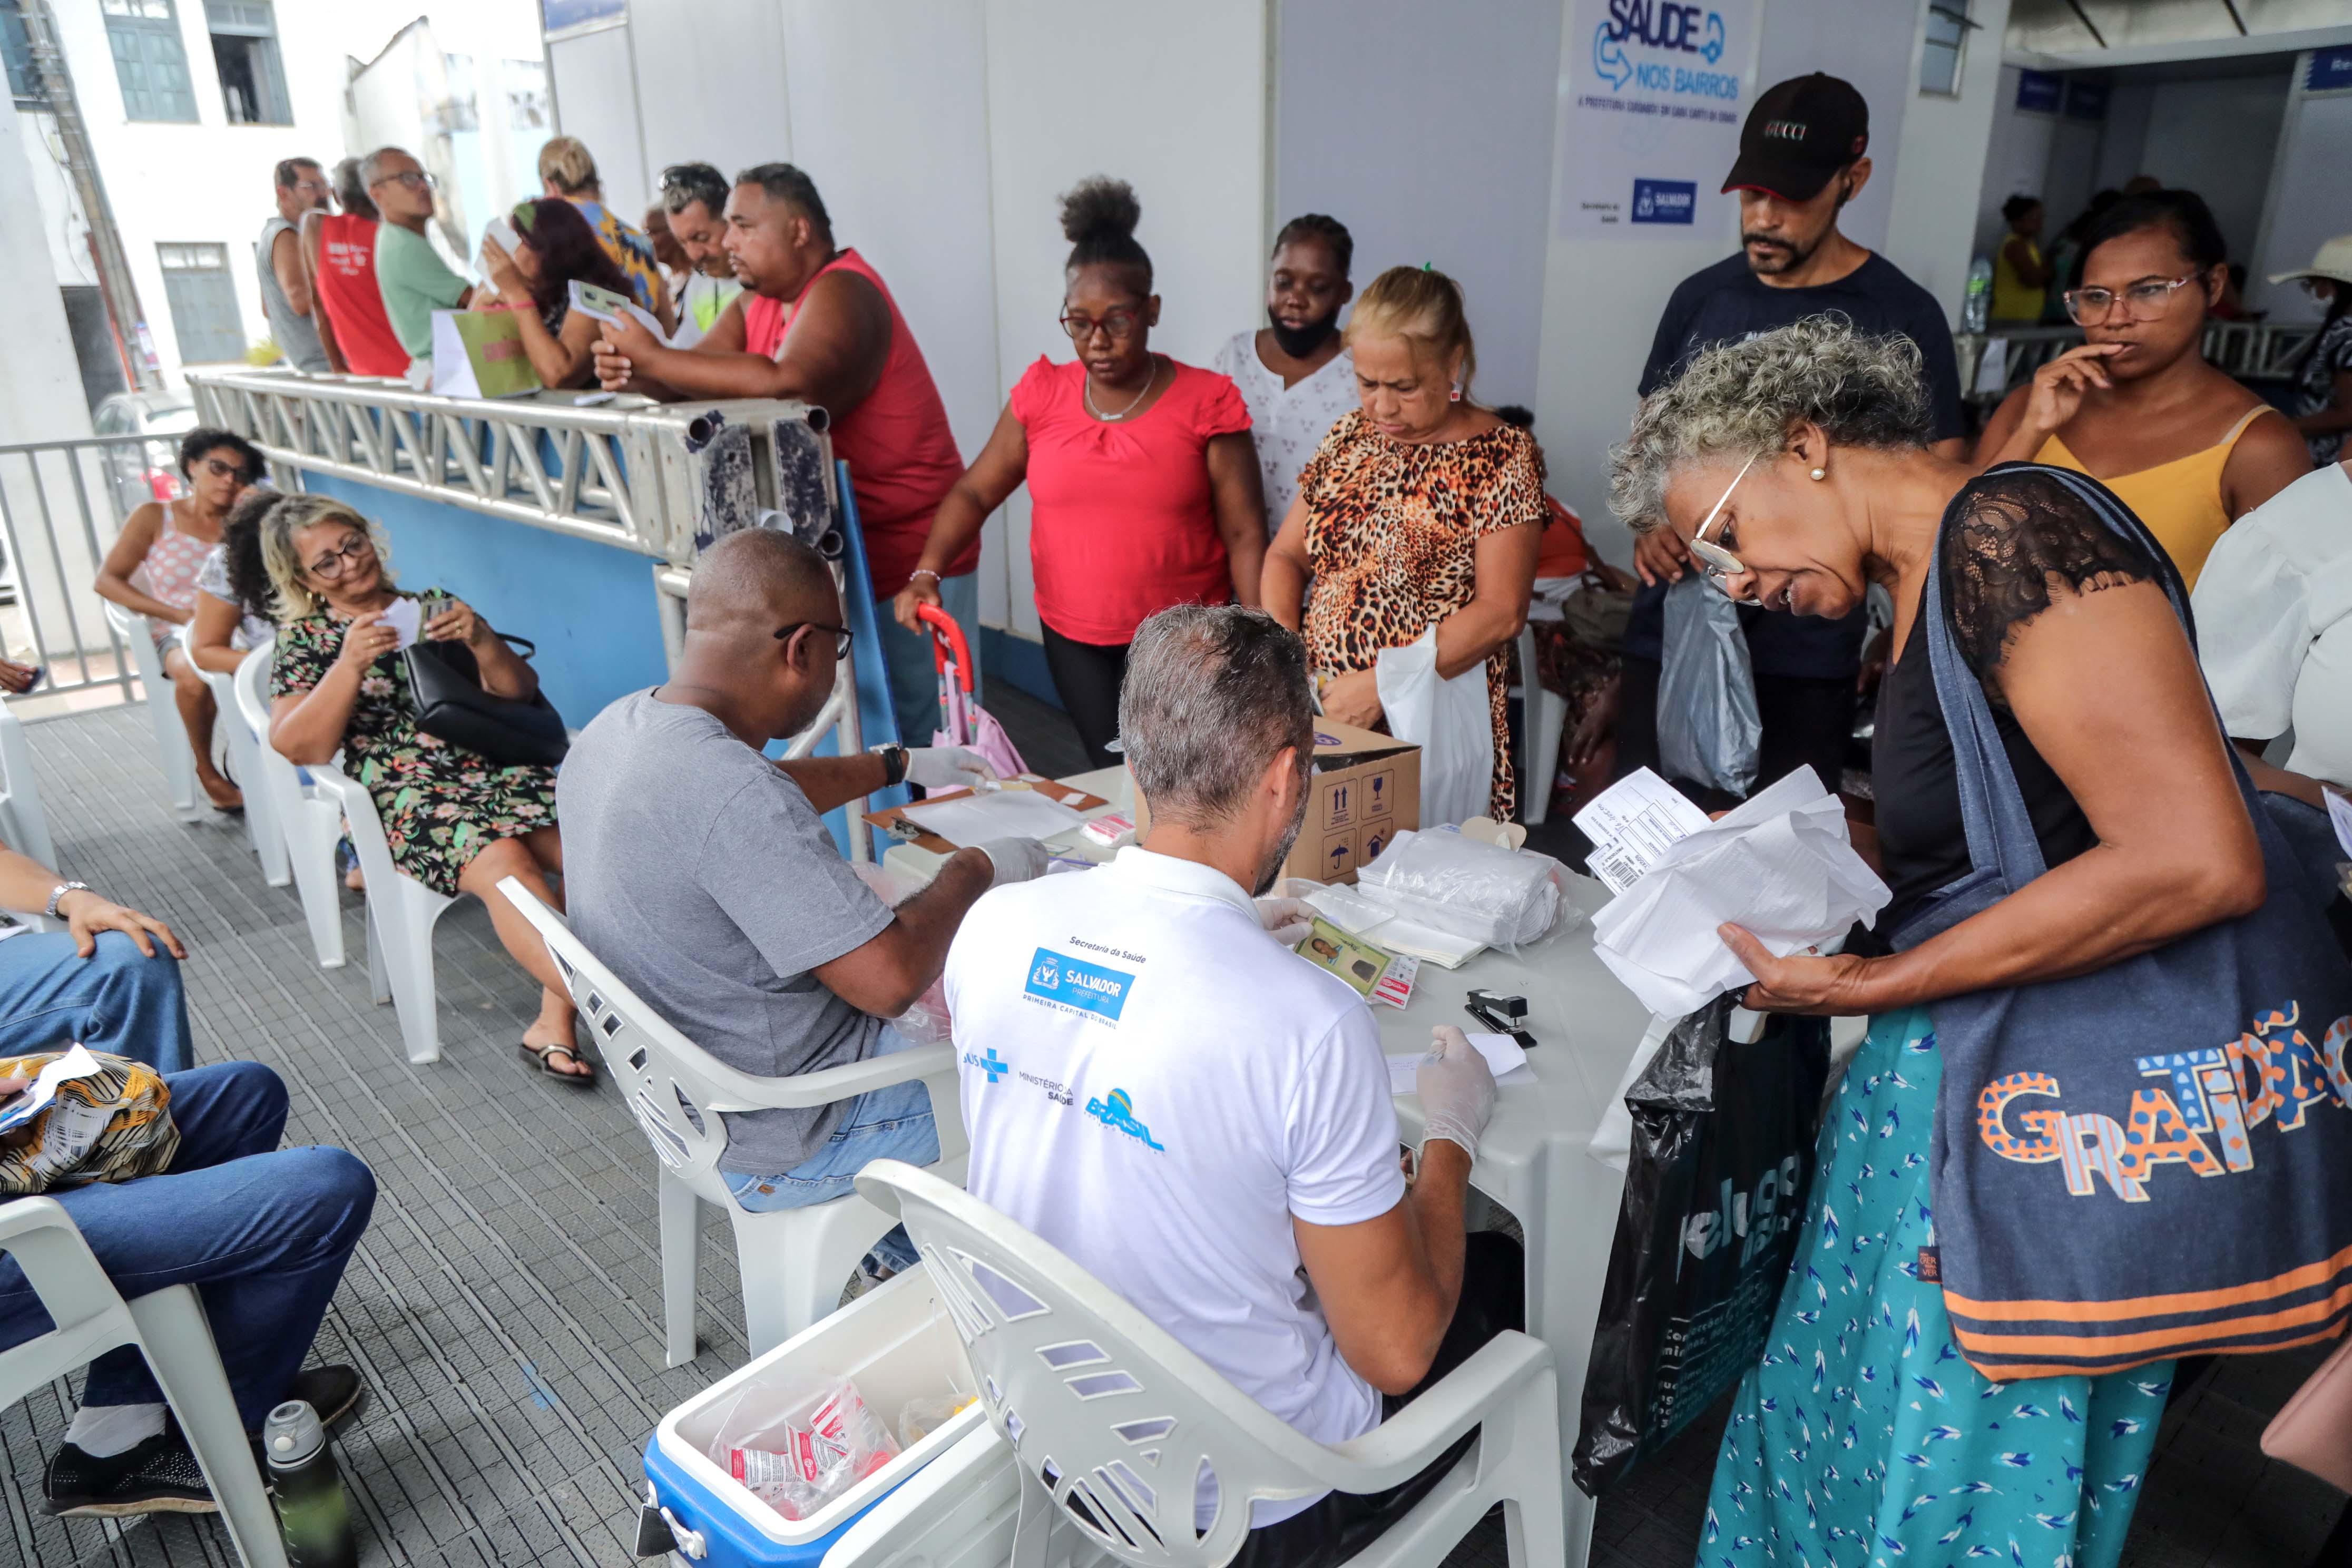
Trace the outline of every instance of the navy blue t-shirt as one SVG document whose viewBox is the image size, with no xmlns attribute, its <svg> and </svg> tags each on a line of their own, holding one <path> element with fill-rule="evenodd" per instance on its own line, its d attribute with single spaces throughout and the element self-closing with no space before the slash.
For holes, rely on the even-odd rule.
<svg viewBox="0 0 2352 1568">
<path fill-rule="evenodd" d="M 1957 361 L 1949 328 L 1935 298 L 1875 252 L 1855 271 L 1832 283 L 1801 289 L 1773 288 L 1757 279 L 1739 253 L 1693 275 L 1677 287 L 1664 313 L 1638 390 L 1644 396 L 1668 382 L 1695 353 L 1718 342 L 1741 340 L 1822 313 L 1843 314 L 1860 331 L 1873 335 L 1901 334 L 1918 344 L 1927 375 L 1936 441 L 1961 436 L 1964 429 Z M 1867 617 L 1862 608 L 1832 621 L 1743 605 L 1741 615 L 1756 673 L 1778 677 L 1852 679 L 1858 671 Z M 1654 660 L 1662 659 L 1664 584 L 1638 590 L 1624 645 L 1626 654 Z"/>
</svg>

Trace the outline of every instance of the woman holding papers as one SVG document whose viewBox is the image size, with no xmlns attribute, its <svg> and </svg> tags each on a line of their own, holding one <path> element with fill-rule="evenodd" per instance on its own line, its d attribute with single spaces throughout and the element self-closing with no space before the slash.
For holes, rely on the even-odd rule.
<svg viewBox="0 0 2352 1568">
<path fill-rule="evenodd" d="M 520 322 L 524 346 L 543 385 L 552 389 L 587 385 L 593 374 L 593 347 L 604 315 L 572 308 L 574 283 L 606 291 L 615 310 L 633 299 L 628 279 L 605 251 L 595 232 L 575 206 L 562 199 L 546 198 L 518 202 L 510 215 L 517 243 L 510 253 L 493 234 L 484 236 L 481 258 L 496 293 L 491 298 L 478 294 L 473 309 L 511 309 Z"/>
<path fill-rule="evenodd" d="M 1981 475 L 1933 455 L 1918 351 L 1906 340 L 1861 337 L 1837 317 L 1818 317 L 1705 353 L 1642 405 L 1628 441 L 1613 452 L 1612 507 L 1640 531 L 1670 526 L 1732 598 L 1785 613 L 1836 617 L 1859 605 L 1873 581 L 1894 594 L 1895 656 L 1879 694 L 1874 754 L 1877 829 L 1853 835 L 1895 893 L 1879 926 L 1900 952 L 1778 957 L 1736 926 L 1722 934 L 1754 975 L 1749 1007 L 1873 1016 L 1822 1130 L 1802 1238 L 1762 1360 L 1742 1384 L 1710 1500 L 1705 1556 L 1738 1565 L 1892 1554 L 1967 1540 L 2088 1568 L 2116 1562 L 2163 1413 L 2171 1362 L 2104 1375 L 1981 1375 L 1983 1331 L 1947 1316 L 1958 1202 L 1938 1171 L 1978 1127 L 1979 1100 L 1937 1111 L 1947 1058 L 1962 1041 L 1960 998 L 2028 1008 L 2039 985 L 2097 973 L 2266 907 L 2264 855 L 2169 590 L 2179 576 L 2137 522 L 2095 482 L 2036 464 L 2003 464 Z M 1949 923 L 1972 865 L 1962 795 L 1939 685 L 1960 697 L 1980 687 L 2025 810 L 1997 830 L 2030 834 L 2047 869 L 1968 919 Z M 2102 1175 L 2062 1173 L 2057 1131 L 2109 1118 L 2030 1110 L 2033 1099 L 1982 1130 L 1995 1153 L 2053 1183 L 2030 1218 L 2092 1229 L 2115 1223 L 2092 1199 L 2121 1210 Z M 2102 1003 L 2123 1016 L 2104 1051 L 2158 1050 L 2159 1005 L 2126 992 Z M 2221 1193 L 2164 1166 L 2139 1190 L 2178 1203 L 2176 1178 Z M 2044 1129 L 2005 1154 L 1994 1141 L 2019 1128 Z M 1941 602 L 1948 641 L 1922 603 Z M 1979 722 L 1968 697 L 1958 725 Z"/>
<path fill-rule="evenodd" d="M 395 587 L 381 535 L 373 522 L 332 497 L 288 497 L 260 519 L 261 552 L 274 594 L 278 625 L 270 676 L 270 745 L 297 764 L 322 764 L 341 752 L 343 770 L 370 792 L 395 868 L 437 893 L 480 897 L 508 952 L 542 986 L 541 1010 L 520 1045 L 544 1072 L 575 1084 L 593 1084 L 594 1072 L 575 1045 L 573 1005 L 541 938 L 495 886 L 511 875 L 551 907 L 562 908 L 546 878 L 562 867 L 553 768 L 502 765 L 419 730 L 403 648 L 417 639 L 462 644 L 473 657 L 482 688 L 495 696 L 525 700 L 538 689 L 538 674 L 470 606 L 443 593 L 420 596 Z"/>
</svg>

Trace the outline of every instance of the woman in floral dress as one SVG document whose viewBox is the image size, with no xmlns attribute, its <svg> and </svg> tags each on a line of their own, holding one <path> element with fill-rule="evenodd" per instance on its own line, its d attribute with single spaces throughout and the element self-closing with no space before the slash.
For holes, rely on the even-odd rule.
<svg viewBox="0 0 2352 1568">
<path fill-rule="evenodd" d="M 483 899 L 504 946 L 543 988 L 540 1013 L 520 1045 L 548 1073 L 580 1084 L 593 1083 L 593 1070 L 575 1046 L 573 1006 L 541 939 L 494 886 L 510 875 L 551 907 L 562 908 L 544 874 L 562 869 L 554 771 L 548 767 L 502 765 L 418 731 L 398 634 L 384 615 L 404 595 L 391 580 L 379 535 L 367 519 L 331 497 L 299 497 L 272 510 L 263 524 L 263 554 L 277 598 L 278 626 L 271 674 L 271 744 L 297 763 L 324 763 L 341 750 L 346 772 L 370 791 L 396 869 L 444 895 L 468 893 Z M 427 599 L 420 636 L 466 644 L 479 666 L 484 689 L 500 697 L 527 698 L 537 689 L 537 674 L 465 604 L 445 595 Z"/>
</svg>

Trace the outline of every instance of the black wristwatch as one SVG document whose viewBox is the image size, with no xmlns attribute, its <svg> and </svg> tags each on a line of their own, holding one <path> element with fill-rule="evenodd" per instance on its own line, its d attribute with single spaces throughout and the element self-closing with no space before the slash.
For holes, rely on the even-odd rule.
<svg viewBox="0 0 2352 1568">
<path fill-rule="evenodd" d="M 880 756 L 884 762 L 886 773 L 885 788 L 903 784 L 908 772 L 909 758 L 908 750 L 903 744 L 891 743 L 871 748 L 872 753 Z"/>
</svg>

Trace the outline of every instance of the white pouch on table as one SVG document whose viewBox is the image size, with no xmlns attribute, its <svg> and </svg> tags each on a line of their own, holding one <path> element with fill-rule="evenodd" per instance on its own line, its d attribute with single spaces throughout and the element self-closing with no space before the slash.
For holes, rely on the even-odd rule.
<svg viewBox="0 0 2352 1568">
<path fill-rule="evenodd" d="M 1457 823 L 1489 812 L 1493 773 L 1493 731 L 1485 660 L 1449 680 L 1438 677 L 1434 626 L 1411 645 L 1381 650 L 1375 667 L 1377 691 L 1391 734 L 1421 747 L 1420 818 L 1423 826 Z"/>
</svg>

